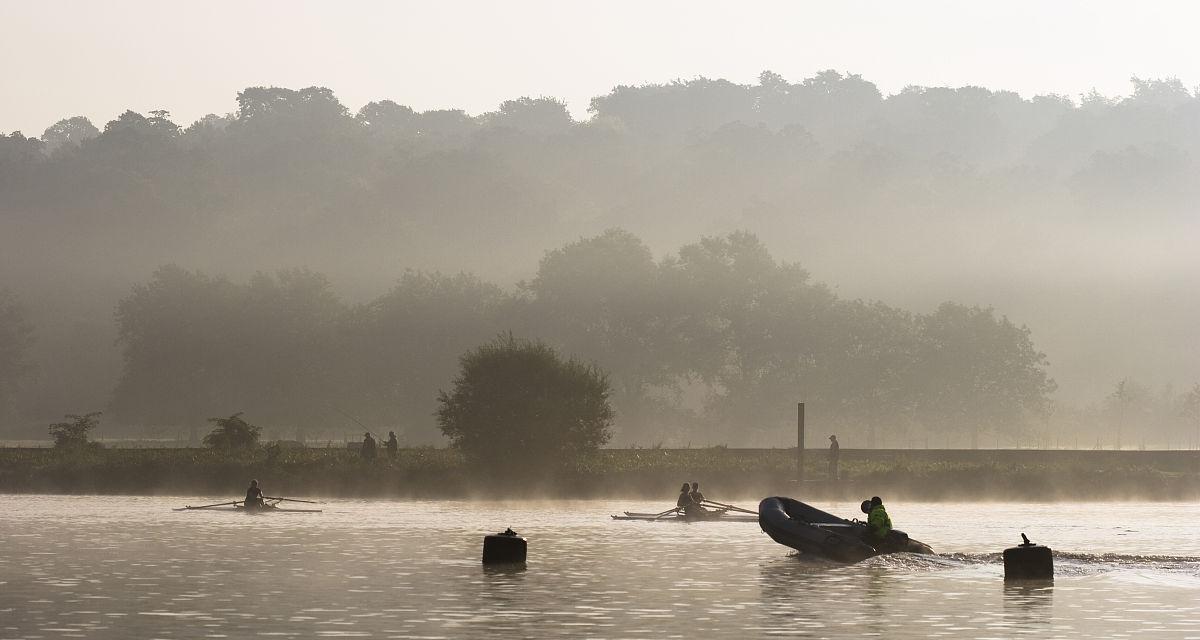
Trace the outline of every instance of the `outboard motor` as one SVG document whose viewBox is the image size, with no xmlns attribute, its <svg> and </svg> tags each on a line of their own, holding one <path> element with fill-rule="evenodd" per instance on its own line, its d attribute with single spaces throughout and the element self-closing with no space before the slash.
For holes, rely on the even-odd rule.
<svg viewBox="0 0 1200 640">
<path fill-rule="evenodd" d="M 507 528 L 504 532 L 485 536 L 482 558 L 482 564 L 525 563 L 527 555 L 527 540 L 516 533 L 511 528 Z"/>
<path fill-rule="evenodd" d="M 1048 547 L 1032 543 L 1025 534 L 1021 533 L 1023 541 L 1022 545 L 1004 550 L 1003 557 L 1005 576 L 1005 581 L 1022 580 L 1053 580 L 1053 565 L 1052 550 Z"/>
</svg>

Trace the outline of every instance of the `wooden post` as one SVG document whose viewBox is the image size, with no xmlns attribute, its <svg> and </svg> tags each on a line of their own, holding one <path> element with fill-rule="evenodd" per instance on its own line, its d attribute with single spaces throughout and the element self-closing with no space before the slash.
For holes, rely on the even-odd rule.
<svg viewBox="0 0 1200 640">
<path fill-rule="evenodd" d="M 804 476 L 805 433 L 805 405 L 802 401 L 797 404 L 797 447 L 796 470 L 796 476 L 798 481 L 802 481 Z"/>
</svg>

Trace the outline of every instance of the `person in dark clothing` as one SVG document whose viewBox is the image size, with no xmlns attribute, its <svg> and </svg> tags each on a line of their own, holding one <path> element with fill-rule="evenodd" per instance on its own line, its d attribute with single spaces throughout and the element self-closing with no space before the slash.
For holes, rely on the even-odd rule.
<svg viewBox="0 0 1200 640">
<path fill-rule="evenodd" d="M 385 445 L 389 458 L 394 459 L 398 456 L 398 439 L 394 431 L 389 431 L 388 438 Z"/>
<path fill-rule="evenodd" d="M 835 481 L 839 479 L 840 444 L 837 439 L 836 435 L 830 435 L 829 439 L 831 443 L 829 449 L 828 470 L 829 478 Z"/>
<path fill-rule="evenodd" d="M 677 510 L 685 510 L 692 504 L 691 491 L 691 486 L 685 482 L 682 486 L 680 493 L 677 499 Z"/>
<path fill-rule="evenodd" d="M 701 516 L 709 512 L 701 505 L 704 499 L 704 495 L 698 491 L 698 483 L 692 482 L 689 486 L 686 482 L 683 486 L 687 488 L 688 498 L 689 502 L 684 508 L 685 515 L 692 516 Z"/>
<path fill-rule="evenodd" d="M 364 434 L 364 440 L 361 449 L 361 454 L 364 459 L 369 460 L 373 460 L 376 458 L 377 450 L 377 444 L 375 440 L 369 432 Z"/>
<path fill-rule="evenodd" d="M 250 485 L 246 493 L 244 504 L 245 509 L 261 509 L 265 507 L 263 497 L 263 493 L 259 487 L 259 482 L 255 479 L 250 481 Z"/>
</svg>

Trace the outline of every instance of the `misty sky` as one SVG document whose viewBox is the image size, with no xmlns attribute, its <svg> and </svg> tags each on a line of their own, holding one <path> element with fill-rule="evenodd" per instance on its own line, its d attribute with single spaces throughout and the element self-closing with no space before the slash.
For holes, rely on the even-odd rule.
<svg viewBox="0 0 1200 640">
<path fill-rule="evenodd" d="M 206 113 L 233 111 L 236 91 L 251 85 L 328 86 L 353 110 L 370 100 L 389 98 L 420 110 L 453 107 L 475 114 L 494 109 L 504 98 L 545 95 L 564 98 L 577 118 L 586 117 L 587 100 L 616 86 L 706 75 L 748 84 L 765 68 L 797 81 L 827 67 L 862 74 L 889 94 L 908 84 L 959 86 L 969 84 L 1019 91 L 1023 96 L 1055 92 L 1075 97 L 1094 88 L 1107 95 L 1127 94 L 1129 77 L 1179 77 L 1189 88 L 1200 84 L 1200 60 L 1193 45 L 1200 4 L 1187 2 L 1040 1 L 804 2 L 752 3 L 638 2 L 238 2 L 173 3 L 132 1 L 82 2 L 0 0 L 0 72 L 5 92 L 0 104 L 0 131 L 20 130 L 35 136 L 60 117 L 85 114 L 100 126 L 128 107 L 142 112 L 165 107 L 183 125 Z"/>
</svg>

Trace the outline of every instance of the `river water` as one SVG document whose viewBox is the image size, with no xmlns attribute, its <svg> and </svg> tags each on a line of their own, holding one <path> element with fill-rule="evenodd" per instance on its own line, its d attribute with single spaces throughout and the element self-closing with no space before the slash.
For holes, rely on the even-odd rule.
<svg viewBox="0 0 1200 640">
<path fill-rule="evenodd" d="M 626 509 L 657 512 L 671 504 L 603 501 L 516 503 L 329 501 L 323 513 L 254 515 L 207 511 L 173 512 L 171 507 L 220 501 L 201 497 L 81 497 L 0 495 L 0 638 L 557 638 L 883 637 L 888 638 L 1200 638 L 1200 505 L 1151 503 L 1009 504 L 889 504 L 894 523 L 939 552 L 938 557 L 888 556 L 850 566 L 804 561 L 760 532 L 756 523 L 656 523 L 612 521 L 608 516 Z M 999 552 L 1018 541 L 1022 531 L 1055 549 L 1056 579 L 1052 584 L 1004 586 Z M 483 568 L 480 563 L 482 536 L 510 526 L 529 539 L 529 561 L 524 570 Z M 858 505 L 819 502 L 820 506 L 849 517 Z"/>
</svg>

